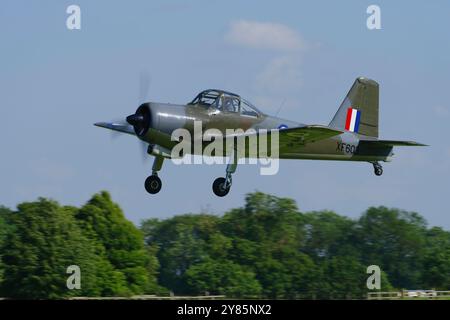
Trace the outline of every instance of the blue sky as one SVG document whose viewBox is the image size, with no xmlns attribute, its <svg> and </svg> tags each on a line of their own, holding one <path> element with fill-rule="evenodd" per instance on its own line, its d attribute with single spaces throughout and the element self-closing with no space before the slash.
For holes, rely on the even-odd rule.
<svg viewBox="0 0 450 320">
<path fill-rule="evenodd" d="M 204 211 L 219 214 L 231 208 L 243 205 L 245 194 L 257 190 L 295 199 L 301 211 L 328 209 L 355 218 L 370 206 L 383 205 L 419 212 L 432 224 L 450 228 L 450 214 L 447 200 L 450 188 L 450 150 L 448 126 L 450 119 L 449 87 L 450 83 L 450 2 L 444 1 L 249 1 L 7 1 L 0 5 L 0 103 L 1 127 L 0 204 L 14 208 L 17 203 L 43 196 L 55 199 L 64 204 L 82 205 L 95 191 L 108 190 L 124 210 L 127 217 L 137 223 L 144 218 L 167 217 L 183 213 Z M 307 123 L 328 124 L 355 78 L 362 75 L 380 82 L 380 134 L 382 138 L 414 140 L 432 145 L 426 148 L 397 148 L 393 162 L 384 165 L 384 176 L 375 178 L 370 163 L 303 161 L 282 161 L 277 176 L 261 176 L 256 166 L 238 166 L 231 193 L 225 198 L 216 198 L 211 191 L 212 180 L 224 174 L 225 166 L 178 166 L 166 161 L 160 176 L 163 180 L 163 190 L 156 196 L 147 195 L 143 187 L 144 178 L 151 172 L 152 158 L 142 161 L 138 142 L 132 136 L 122 136 L 112 139 L 108 131 L 92 126 L 93 122 L 115 120 L 134 112 L 139 103 L 139 73 L 146 69 L 152 78 L 148 101 L 187 103 L 202 89 L 216 87 L 239 93 L 267 113 L 276 113 L 284 100 L 279 116 Z M 75 3 L 81 7 L 82 30 L 69 31 L 66 27 L 66 7 Z M 367 8 L 372 3 L 381 7 L 381 30 L 367 30 Z"/>
</svg>

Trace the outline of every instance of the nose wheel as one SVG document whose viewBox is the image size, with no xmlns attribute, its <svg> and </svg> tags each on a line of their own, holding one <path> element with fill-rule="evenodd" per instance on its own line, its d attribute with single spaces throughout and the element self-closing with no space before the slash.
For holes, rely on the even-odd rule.
<svg viewBox="0 0 450 320">
<path fill-rule="evenodd" d="M 159 156 L 156 156 L 154 160 L 153 166 L 152 169 L 152 175 L 148 176 L 145 181 L 144 186 L 146 191 L 151 194 L 155 194 L 159 192 L 160 191 L 162 186 L 162 182 L 160 178 L 158 177 L 157 172 L 160 171 L 163 163 L 164 158 Z"/>
<path fill-rule="evenodd" d="M 223 197 L 227 195 L 229 193 L 232 183 L 232 174 L 236 171 L 237 165 L 237 154 L 235 151 L 231 158 L 232 159 L 228 165 L 227 164 L 226 172 L 226 176 L 224 177 L 220 177 L 214 180 L 212 187 L 214 194 L 219 197 Z"/>
<path fill-rule="evenodd" d="M 145 181 L 145 188 L 147 192 L 151 194 L 155 194 L 159 192 L 161 190 L 162 184 L 161 179 L 156 175 L 151 175 L 150 177 L 149 175 Z"/>
</svg>

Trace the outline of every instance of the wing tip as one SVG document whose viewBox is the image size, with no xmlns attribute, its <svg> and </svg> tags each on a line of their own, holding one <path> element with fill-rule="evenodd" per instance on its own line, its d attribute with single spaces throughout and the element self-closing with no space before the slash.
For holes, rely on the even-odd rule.
<svg viewBox="0 0 450 320">
<path fill-rule="evenodd" d="M 376 144 L 391 146 L 395 147 L 396 146 L 426 146 L 428 147 L 429 145 L 421 143 L 415 141 L 395 140 L 369 140 L 361 139 L 360 142 Z"/>
<path fill-rule="evenodd" d="M 421 143 L 414 141 L 405 141 L 405 145 L 410 146 L 424 146 L 428 147 L 429 145 Z"/>
</svg>

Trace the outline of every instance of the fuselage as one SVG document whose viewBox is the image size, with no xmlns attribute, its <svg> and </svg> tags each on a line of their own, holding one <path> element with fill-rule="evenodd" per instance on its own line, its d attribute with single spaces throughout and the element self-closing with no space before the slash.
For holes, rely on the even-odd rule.
<svg viewBox="0 0 450 320">
<path fill-rule="evenodd" d="M 172 140 L 172 135 L 175 130 L 182 128 L 187 130 L 191 133 L 192 141 L 199 138 L 199 129 L 202 136 L 212 129 L 219 131 L 224 135 L 233 130 L 254 130 L 258 132 L 262 130 L 283 129 L 306 126 L 302 123 L 267 115 L 263 113 L 248 115 L 236 112 L 219 111 L 215 108 L 197 104 L 189 104 L 185 105 L 149 102 L 141 105 L 150 111 L 150 123 L 148 131 L 138 137 L 151 145 L 157 145 L 167 150 L 168 154 L 179 141 Z M 341 134 L 330 138 L 302 145 L 301 141 L 286 145 L 280 144 L 278 154 L 279 159 L 303 159 L 326 160 L 369 161 L 388 161 L 392 153 L 392 147 L 385 150 L 363 150 L 359 149 L 360 134 L 346 131 Z M 190 153 L 199 155 L 211 141 L 202 141 L 203 148 L 199 150 L 192 149 Z"/>
</svg>

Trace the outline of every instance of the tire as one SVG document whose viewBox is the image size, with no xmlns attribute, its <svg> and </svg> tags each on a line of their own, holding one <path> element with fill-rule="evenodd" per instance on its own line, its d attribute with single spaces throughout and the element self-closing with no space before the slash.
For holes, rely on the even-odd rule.
<svg viewBox="0 0 450 320">
<path fill-rule="evenodd" d="M 147 192 L 151 194 L 155 194 L 159 192 L 161 190 L 162 184 L 161 180 L 158 176 L 154 175 L 150 175 L 145 181 L 145 188 Z"/>
<path fill-rule="evenodd" d="M 383 169 L 380 167 L 376 168 L 375 168 L 374 172 L 376 176 L 381 176 L 383 173 Z"/>
<path fill-rule="evenodd" d="M 216 179 L 215 180 L 213 183 L 212 188 L 215 195 L 219 197 L 223 197 L 227 195 L 230 189 L 230 187 L 229 187 L 225 189 L 222 187 L 225 185 L 226 179 L 222 177 L 220 177 Z"/>
</svg>

